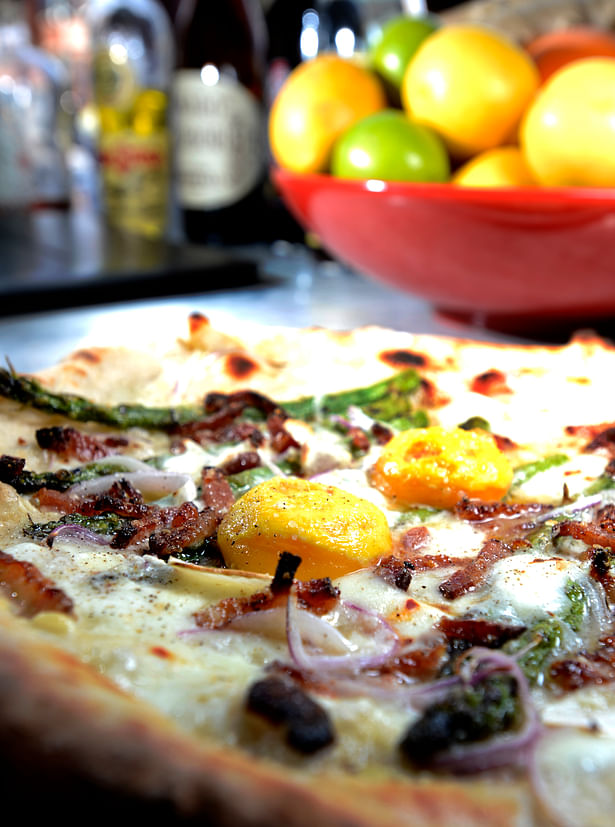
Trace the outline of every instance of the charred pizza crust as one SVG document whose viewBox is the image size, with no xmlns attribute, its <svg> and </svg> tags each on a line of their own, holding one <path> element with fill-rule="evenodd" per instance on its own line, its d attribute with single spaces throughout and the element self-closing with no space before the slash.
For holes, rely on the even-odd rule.
<svg viewBox="0 0 615 827">
<path fill-rule="evenodd" d="M 226 825 L 311 824 L 317 818 L 324 826 L 361 825 L 536 825 L 549 823 L 526 783 L 503 775 L 462 781 L 425 775 L 404 777 L 370 772 L 357 777 L 341 772 L 305 773 L 190 734 L 146 702 L 116 685 L 4 606 L 0 612 L 0 740 L 6 777 L 23 789 L 24 774 L 46 780 L 46 794 L 59 803 L 85 799 L 99 811 L 165 815 L 168 820 Z M 178 404 L 196 400 L 212 389 L 226 393 L 247 387 L 280 400 L 366 385 L 395 374 L 400 368 L 414 366 L 421 376 L 420 403 L 445 425 L 460 420 L 460 399 L 468 416 L 484 416 L 515 445 L 530 455 L 533 449 L 578 448 L 588 440 L 581 426 L 610 423 L 611 407 L 604 381 L 615 364 L 615 348 L 593 337 L 579 337 L 566 348 L 492 345 L 371 328 L 346 332 L 248 327 L 240 333 L 214 330 L 205 317 L 192 316 L 187 337 L 165 344 L 157 342 L 139 352 L 111 347 L 80 349 L 58 367 L 40 373 L 42 384 L 57 392 L 78 393 L 100 403 Z M 63 418 L 0 400 L 1 452 L 24 457 L 33 471 L 48 468 L 48 459 L 31 437 L 35 429 L 64 423 Z M 20 499 L 2 485 L 2 542 L 9 545 L 32 514 Z M 127 433 L 136 456 L 152 455 L 160 449 L 167 437 L 132 428 Z M 115 432 L 112 428 L 85 422 L 80 429 L 97 435 Z"/>
</svg>

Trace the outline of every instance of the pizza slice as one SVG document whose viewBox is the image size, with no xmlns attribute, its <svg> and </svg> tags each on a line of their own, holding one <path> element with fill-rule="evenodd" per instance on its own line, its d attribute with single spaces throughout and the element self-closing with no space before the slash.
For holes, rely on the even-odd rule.
<svg viewBox="0 0 615 827">
<path fill-rule="evenodd" d="M 99 813 L 163 814 L 171 822 L 308 825 L 316 818 L 326 825 L 476 825 L 609 824 L 613 808 L 615 636 L 612 613 L 615 542 L 615 422 L 605 379 L 615 363 L 615 349 L 594 337 L 578 337 L 564 348 L 493 345 L 372 328 L 343 332 L 252 327 L 216 331 L 204 317 L 194 315 L 186 336 L 133 351 L 117 348 L 81 349 L 56 368 L 33 377 L 0 371 L 0 625 L 0 728 L 6 785 L 22 794 L 34 776 L 44 805 L 81 801 Z"/>
</svg>

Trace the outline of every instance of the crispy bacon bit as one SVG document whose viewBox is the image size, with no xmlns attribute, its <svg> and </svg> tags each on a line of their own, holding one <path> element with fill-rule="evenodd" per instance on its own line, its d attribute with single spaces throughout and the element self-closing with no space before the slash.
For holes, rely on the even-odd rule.
<svg viewBox="0 0 615 827">
<path fill-rule="evenodd" d="M 288 595 L 298 568 L 301 563 L 301 557 L 284 550 L 279 556 L 278 562 L 276 568 L 270 587 L 271 592 L 275 595 Z"/>
<path fill-rule="evenodd" d="M 0 550 L 0 588 L 18 606 L 18 612 L 21 616 L 30 618 L 43 611 L 52 611 L 71 614 L 73 610 L 73 602 L 69 596 L 49 579 L 43 575 L 35 565 L 26 561 L 21 561 Z"/>
<path fill-rule="evenodd" d="M 370 440 L 366 433 L 358 426 L 351 426 L 347 432 L 350 438 L 350 442 L 351 448 L 360 453 L 366 453 L 370 448 Z"/>
<path fill-rule="evenodd" d="M 320 615 L 326 614 L 332 610 L 339 598 L 340 593 L 338 588 L 334 586 L 329 577 L 297 582 L 296 588 L 296 594 L 298 602 L 302 607 L 310 610 L 313 614 Z"/>
<path fill-rule="evenodd" d="M 610 549 L 615 550 L 615 522 L 605 521 L 600 524 L 571 521 L 567 521 L 561 523 L 554 528 L 554 536 L 567 536 L 581 541 L 590 546 L 597 546 Z"/>
<path fill-rule="evenodd" d="M 412 579 L 413 566 L 410 562 L 391 555 L 379 561 L 374 570 L 377 575 L 387 583 L 403 591 L 407 591 Z"/>
<path fill-rule="evenodd" d="M 89 516 L 110 512 L 131 519 L 137 519 L 145 516 L 148 512 L 148 506 L 144 503 L 142 495 L 128 482 L 124 479 L 120 479 L 111 485 L 108 491 L 100 494 L 82 499 L 78 505 L 79 513 Z"/>
<path fill-rule="evenodd" d="M 407 558 L 412 565 L 415 572 L 424 571 L 439 568 L 445 568 L 453 566 L 462 566 L 466 565 L 470 562 L 468 558 L 460 557 L 453 557 L 442 553 L 429 555 L 429 554 L 411 556 Z"/>
<path fill-rule="evenodd" d="M 542 513 L 551 507 L 537 503 L 504 503 L 500 501 L 485 503 L 464 498 L 456 504 L 454 511 L 459 518 L 474 522 L 484 522 L 494 520 L 508 519 L 533 514 Z"/>
<path fill-rule="evenodd" d="M 231 475 L 260 466 L 261 462 L 260 455 L 255 451 L 247 451 L 238 454 L 221 464 L 218 468 L 223 475 Z"/>
<path fill-rule="evenodd" d="M 47 509 L 56 511 L 62 514 L 74 513 L 78 507 L 78 501 L 66 493 L 53 490 L 54 489 L 41 488 L 35 493 L 33 498 L 41 509 Z"/>
<path fill-rule="evenodd" d="M 211 467 L 203 467 L 201 475 L 202 499 L 206 508 L 211 510 L 220 521 L 223 518 L 233 504 L 235 500 L 232 490 L 223 470 Z"/>
<path fill-rule="evenodd" d="M 392 350 L 383 351 L 379 354 L 379 358 L 387 364 L 393 367 L 399 367 L 403 368 L 410 367 L 425 367 L 428 363 L 427 357 L 422 354 L 406 349 L 396 349 Z"/>
<path fill-rule="evenodd" d="M 495 369 L 491 369 L 480 374 L 474 377 L 470 384 L 470 390 L 483 395 L 488 396 L 511 393 L 511 389 L 506 382 L 506 376 L 502 371 Z"/>
<path fill-rule="evenodd" d="M 56 427 L 41 428 L 36 431 L 36 439 L 40 448 L 56 453 L 65 460 L 75 459 L 81 462 L 88 462 L 117 453 L 117 449 L 127 446 L 130 442 L 124 437 L 104 437 L 100 438 L 85 434 L 72 427 Z"/>
<path fill-rule="evenodd" d="M 574 691 L 590 684 L 598 685 L 615 682 L 615 637 L 607 636 L 600 640 L 597 650 L 592 653 L 580 653 L 578 656 L 557 661 L 552 664 L 549 671 L 550 678 L 559 686 L 566 691 Z"/>
<path fill-rule="evenodd" d="M 378 445 L 383 445 L 389 442 L 393 438 L 393 433 L 391 429 L 381 423 L 374 422 L 370 429 L 372 435 L 375 439 Z"/>
<path fill-rule="evenodd" d="M 514 450 L 518 445 L 511 439 L 505 436 L 498 434 L 492 434 L 493 437 L 499 450 L 503 452 Z"/>
<path fill-rule="evenodd" d="M 565 431 L 568 435 L 575 436 L 589 441 L 595 438 L 600 433 L 611 428 L 615 427 L 615 422 L 608 422 L 591 425 L 571 425 L 565 427 Z"/>
<path fill-rule="evenodd" d="M 415 526 L 406 530 L 395 542 L 395 551 L 401 554 L 404 558 L 408 559 L 408 555 L 428 545 L 430 540 L 430 536 L 428 528 L 424 526 Z"/>
<path fill-rule="evenodd" d="M 248 596 L 224 598 L 216 604 L 194 613 L 193 617 L 197 626 L 213 630 L 225 627 L 233 620 L 246 614 L 271 608 L 278 603 L 282 605 L 281 601 L 269 590 L 263 592 L 259 592 Z"/>
<path fill-rule="evenodd" d="M 448 651 L 447 642 L 443 635 L 436 632 L 432 635 L 419 647 L 412 647 L 403 651 L 400 655 L 388 661 L 381 669 L 382 674 L 394 674 L 417 680 L 422 680 L 426 681 L 434 679 L 439 673 L 443 663 L 447 657 Z"/>
<path fill-rule="evenodd" d="M 228 374 L 235 379 L 246 379 L 257 370 L 259 366 L 255 361 L 244 354 L 240 353 L 231 353 L 226 356 L 225 363 L 225 369 Z"/>
<path fill-rule="evenodd" d="M 267 415 L 277 409 L 278 405 L 266 396 L 255 391 L 247 390 L 242 390 L 227 394 L 216 392 L 209 393 L 205 398 L 204 407 L 206 413 L 210 414 L 224 412 L 231 414 L 233 418 L 244 412 L 247 408 L 254 408 Z"/>
<path fill-rule="evenodd" d="M 192 439 L 197 442 L 219 441 L 228 441 L 229 428 L 237 428 L 243 425 L 249 425 L 245 430 L 244 440 L 253 434 L 257 427 L 248 423 L 236 423 L 235 420 L 248 408 L 255 408 L 266 416 L 279 409 L 276 403 L 261 394 L 247 390 L 228 394 L 213 392 L 206 395 L 204 402 L 205 419 L 175 427 L 172 433 L 176 436 Z"/>
<path fill-rule="evenodd" d="M 484 646 L 494 648 L 499 648 L 507 642 L 521 635 L 525 630 L 525 626 L 507 626 L 502 624 L 481 619 L 458 619 L 445 617 L 438 623 L 438 628 L 445 634 L 448 639 L 463 641 L 474 646 Z"/>
<path fill-rule="evenodd" d="M 284 423 L 287 417 L 281 410 L 278 409 L 268 415 L 267 420 L 267 427 L 269 431 L 271 447 L 276 453 L 281 454 L 291 448 L 300 448 L 301 446 L 285 427 Z"/>
<path fill-rule="evenodd" d="M 208 509 L 201 511 L 191 502 L 186 502 L 176 508 L 161 509 L 168 524 L 154 530 L 149 536 L 149 552 L 162 557 L 166 557 L 179 553 L 186 548 L 193 549 L 200 547 L 211 537 L 215 534 L 219 521 L 214 512 Z M 117 546 L 112 542 L 113 548 Z"/>
<path fill-rule="evenodd" d="M 212 629 L 218 629 L 227 625 L 236 618 L 249 613 L 285 605 L 290 588 L 301 560 L 300 557 L 289 552 L 282 552 L 279 558 L 275 573 L 269 588 L 262 592 L 238 598 L 225 598 L 215 605 L 206 608 L 194 614 L 196 625 Z M 298 603 L 303 607 L 319 615 L 325 614 L 333 608 L 339 597 L 339 591 L 328 578 L 309 580 L 296 583 Z"/>
<path fill-rule="evenodd" d="M 615 426 L 610 426 L 599 432 L 584 446 L 583 451 L 588 453 L 603 449 L 607 451 L 612 455 L 615 454 Z"/>
<path fill-rule="evenodd" d="M 285 726 L 286 740 L 290 746 L 305 754 L 311 754 L 331 744 L 334 739 L 333 727 L 327 711 L 310 697 L 291 677 L 280 674 L 267 677 L 255 683 L 250 689 L 246 704 L 248 710 L 264 718 L 272 724 Z"/>
<path fill-rule="evenodd" d="M 260 446 L 265 442 L 265 438 L 258 426 L 253 423 L 245 422 L 237 422 L 225 428 L 210 435 L 210 440 L 219 443 L 239 443 L 248 440 L 252 446 L 256 448 Z"/>
<path fill-rule="evenodd" d="M 512 553 L 510 546 L 497 539 L 489 539 L 483 546 L 476 558 L 468 562 L 466 566 L 456 571 L 446 580 L 439 585 L 439 591 L 447 600 L 453 600 L 468 592 L 473 591 L 482 584 L 493 564 L 499 560 L 504 558 Z"/>
</svg>

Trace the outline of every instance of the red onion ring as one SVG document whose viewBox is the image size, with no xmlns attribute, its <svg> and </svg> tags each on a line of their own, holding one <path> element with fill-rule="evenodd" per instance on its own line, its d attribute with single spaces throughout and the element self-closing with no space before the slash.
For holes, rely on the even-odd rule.
<svg viewBox="0 0 615 827">
<path fill-rule="evenodd" d="M 96 545 L 101 546 L 110 544 L 111 538 L 105 536 L 97 533 L 86 527 L 75 523 L 67 523 L 57 527 L 50 532 L 46 539 L 47 545 L 51 548 L 57 539 L 67 540 L 86 545 Z"/>
<path fill-rule="evenodd" d="M 111 485 L 121 479 L 125 480 L 146 497 L 160 498 L 167 495 L 175 493 L 192 479 L 188 474 L 159 471 L 148 467 L 147 471 L 140 470 L 125 472 L 120 471 L 75 484 L 67 490 L 67 494 L 79 498 L 99 494 L 108 490 Z"/>
<path fill-rule="evenodd" d="M 494 736 L 483 742 L 475 742 L 466 746 L 455 746 L 448 752 L 435 756 L 432 762 L 434 768 L 458 774 L 474 773 L 517 764 L 527 763 L 543 730 L 538 714 L 533 704 L 527 679 L 515 659 L 497 650 L 493 650 L 482 647 L 474 647 L 468 651 L 460 668 L 459 675 L 463 682 L 474 685 L 488 675 L 498 672 L 506 673 L 512 676 L 517 684 L 520 702 L 524 718 L 523 724 L 517 732 Z"/>
<path fill-rule="evenodd" d="M 295 666 L 307 674 L 321 673 L 325 672 L 331 675 L 343 675 L 356 674 L 367 669 L 379 667 L 388 661 L 396 652 L 400 643 L 397 633 L 380 615 L 346 603 L 345 607 L 377 622 L 377 630 L 382 634 L 382 640 L 377 643 L 377 650 L 370 653 L 358 652 L 340 655 L 310 654 L 304 644 L 301 632 L 300 610 L 295 595 L 292 590 L 287 602 L 286 621 L 286 632 L 289 651 Z"/>
</svg>

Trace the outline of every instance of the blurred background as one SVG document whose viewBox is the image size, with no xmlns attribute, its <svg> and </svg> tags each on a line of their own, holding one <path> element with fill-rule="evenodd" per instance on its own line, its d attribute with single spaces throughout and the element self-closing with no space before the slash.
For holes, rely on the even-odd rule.
<svg viewBox="0 0 615 827">
<path fill-rule="evenodd" d="M 5 315 L 150 295 L 236 287 L 263 279 L 262 260 L 274 251 L 306 251 L 318 261 L 329 257 L 290 214 L 271 180 L 267 120 L 272 103 L 285 78 L 296 66 L 328 50 L 347 57 L 364 50 L 386 20 L 402 13 L 489 21 L 520 41 L 561 25 L 593 23 L 612 30 L 615 17 L 612 1 L 543 2 L 483 0 L 459 3 L 436 0 L 81 0 L 0 0 L 0 257 L 0 313 Z"/>
</svg>

